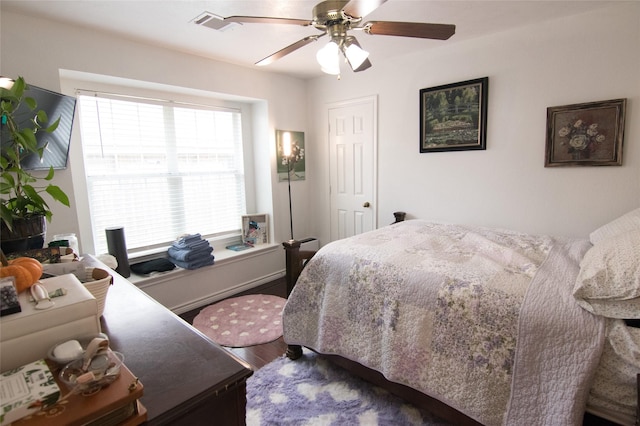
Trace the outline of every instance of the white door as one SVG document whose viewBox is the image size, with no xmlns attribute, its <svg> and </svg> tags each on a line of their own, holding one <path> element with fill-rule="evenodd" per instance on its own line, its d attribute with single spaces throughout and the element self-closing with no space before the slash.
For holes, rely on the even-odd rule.
<svg viewBox="0 0 640 426">
<path fill-rule="evenodd" d="M 374 96 L 366 98 L 334 104 L 329 107 L 330 181 L 330 224 L 332 241 L 375 229 L 377 216 L 376 195 L 377 100 Z"/>
</svg>

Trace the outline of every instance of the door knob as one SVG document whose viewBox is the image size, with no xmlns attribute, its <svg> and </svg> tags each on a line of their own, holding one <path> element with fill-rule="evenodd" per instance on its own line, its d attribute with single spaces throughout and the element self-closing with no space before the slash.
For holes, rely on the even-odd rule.
<svg viewBox="0 0 640 426">
<path fill-rule="evenodd" d="M 366 208 L 370 207 L 370 203 L 369 202 L 365 202 L 363 205 L 364 208 Z"/>
</svg>

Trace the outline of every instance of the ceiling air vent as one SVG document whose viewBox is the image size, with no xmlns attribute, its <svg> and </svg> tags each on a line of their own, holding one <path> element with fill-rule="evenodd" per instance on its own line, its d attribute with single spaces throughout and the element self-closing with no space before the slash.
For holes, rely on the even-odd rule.
<svg viewBox="0 0 640 426">
<path fill-rule="evenodd" d="M 212 29 L 222 31 L 226 31 L 237 25 L 237 23 L 229 22 L 225 22 L 224 18 L 209 12 L 204 12 L 192 21 L 198 25 L 204 26 Z"/>
</svg>

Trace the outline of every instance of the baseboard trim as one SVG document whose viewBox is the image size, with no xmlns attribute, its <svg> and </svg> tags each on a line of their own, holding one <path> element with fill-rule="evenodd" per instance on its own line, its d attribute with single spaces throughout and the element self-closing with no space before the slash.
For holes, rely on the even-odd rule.
<svg viewBox="0 0 640 426">
<path fill-rule="evenodd" d="M 284 269 L 279 272 L 258 278 L 258 279 L 243 283 L 237 285 L 219 292 L 211 294 L 201 298 L 179 305 L 168 308 L 173 312 L 178 315 L 194 310 L 232 296 L 284 277 L 286 273 Z"/>
</svg>

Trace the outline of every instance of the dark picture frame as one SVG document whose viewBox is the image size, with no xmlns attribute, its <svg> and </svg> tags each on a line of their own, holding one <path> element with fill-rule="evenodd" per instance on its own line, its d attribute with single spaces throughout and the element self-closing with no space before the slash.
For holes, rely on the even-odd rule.
<svg viewBox="0 0 640 426">
<path fill-rule="evenodd" d="M 624 137 L 626 98 L 559 106 L 547 108 L 547 124 L 545 158 L 545 167 L 572 166 L 621 166 Z"/>
<path fill-rule="evenodd" d="M 488 77 L 470 80 L 428 88 L 420 89 L 420 153 L 450 151 L 475 150 L 486 150 L 486 142 L 487 112 L 488 99 Z"/>
</svg>

